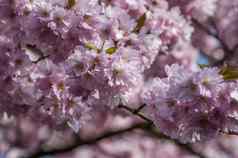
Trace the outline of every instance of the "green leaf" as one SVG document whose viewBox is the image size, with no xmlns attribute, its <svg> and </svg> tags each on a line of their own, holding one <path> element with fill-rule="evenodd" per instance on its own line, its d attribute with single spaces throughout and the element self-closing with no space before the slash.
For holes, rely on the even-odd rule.
<svg viewBox="0 0 238 158">
<path fill-rule="evenodd" d="M 209 67 L 209 65 L 205 64 L 198 64 L 198 66 L 202 69 Z"/>
<path fill-rule="evenodd" d="M 106 53 L 111 55 L 115 53 L 117 49 L 116 47 L 112 47 L 107 49 L 106 48 Z"/>
<path fill-rule="evenodd" d="M 221 75 L 223 76 L 224 80 L 234 80 L 238 79 L 238 67 L 232 67 L 226 66 L 222 68 L 220 72 Z"/>
<path fill-rule="evenodd" d="M 100 51 L 101 50 L 97 48 L 94 44 L 90 43 L 85 43 L 85 48 L 89 49 L 90 50 L 94 50 L 98 52 L 99 54 Z"/>
<path fill-rule="evenodd" d="M 67 9 L 70 9 L 74 7 L 76 3 L 76 0 L 68 0 L 67 7 Z"/>
<path fill-rule="evenodd" d="M 139 33 L 141 29 L 144 25 L 146 20 L 146 13 L 145 13 L 137 20 L 137 24 L 133 31 L 135 33 Z"/>
</svg>

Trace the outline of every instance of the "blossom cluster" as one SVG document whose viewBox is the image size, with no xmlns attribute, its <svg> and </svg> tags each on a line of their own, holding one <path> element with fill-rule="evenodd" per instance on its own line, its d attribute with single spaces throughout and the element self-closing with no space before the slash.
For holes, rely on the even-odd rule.
<svg viewBox="0 0 238 158">
<path fill-rule="evenodd" d="M 155 123 L 159 127 L 161 131 L 174 138 L 178 138 L 183 142 L 194 142 L 211 138 L 218 134 L 220 132 L 237 132 L 237 101 L 234 95 L 237 90 L 237 81 L 225 81 L 223 73 L 217 68 L 204 68 L 197 71 L 192 71 L 185 68 L 186 67 L 175 64 L 174 65 L 165 67 L 166 71 L 167 77 L 163 78 L 154 78 L 148 82 L 143 91 L 141 96 L 147 106 L 146 112 Z"/>
<path fill-rule="evenodd" d="M 215 134 L 220 130 L 226 129 L 230 130 L 236 122 L 235 118 L 236 110 L 232 111 L 234 102 L 230 95 L 235 89 L 236 83 L 225 81 L 219 72 L 219 68 L 206 68 L 196 73 L 192 70 L 197 51 L 189 44 L 193 30 L 188 17 L 182 14 L 178 7 L 169 7 L 168 1 L 130 0 L 32 0 L 0 0 L 0 111 L 2 115 L 6 111 L 9 115 L 30 117 L 35 121 L 55 126 L 67 123 L 70 127 L 76 131 L 86 122 L 93 117 L 93 112 L 105 107 L 112 109 L 122 104 L 128 106 L 135 107 L 145 103 L 149 109 L 155 109 L 149 113 L 163 132 L 174 138 L 178 138 L 185 142 L 198 140 L 202 137 Z M 170 67 L 165 65 L 174 63 L 178 62 L 184 66 L 173 65 Z"/>
<path fill-rule="evenodd" d="M 22 114 L 23 112 L 30 113 L 39 112 L 39 115 L 44 114 L 53 118 L 60 123 L 63 121 L 70 122 L 70 125 L 77 130 L 81 119 L 86 120 L 89 118 L 88 114 L 92 106 L 107 106 L 114 107 L 122 102 L 129 102 L 130 98 L 135 98 L 134 93 L 138 92 L 142 86 L 144 81 L 144 71 L 150 68 L 160 51 L 167 52 L 169 48 L 173 46 L 177 43 L 188 42 L 191 36 L 192 28 L 181 15 L 178 8 L 169 9 L 157 6 L 155 8 L 150 2 L 142 1 L 138 3 L 135 1 L 116 1 L 108 2 L 92 1 L 88 2 L 84 1 L 64 1 L 43 1 L 39 0 L 33 1 L 28 0 L 14 1 L 2 0 L 0 4 L 1 10 L 1 72 L 1 84 L 3 88 L 1 92 L 1 101 L 2 111 L 6 111 L 11 113 Z M 19 113 L 16 107 L 24 110 Z"/>
</svg>

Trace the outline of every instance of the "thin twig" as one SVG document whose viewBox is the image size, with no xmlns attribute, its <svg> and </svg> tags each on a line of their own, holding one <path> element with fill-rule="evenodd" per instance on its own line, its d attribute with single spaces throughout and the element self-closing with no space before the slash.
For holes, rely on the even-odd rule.
<svg viewBox="0 0 238 158">
<path fill-rule="evenodd" d="M 44 60 L 50 57 L 50 55 L 44 55 L 46 56 L 41 56 L 40 58 L 35 61 L 32 61 L 32 63 L 36 64 L 43 60 Z"/>
<path fill-rule="evenodd" d="M 145 105 L 140 106 L 138 109 L 133 109 L 129 107 L 122 105 L 120 105 L 117 107 L 125 110 L 138 117 L 142 119 L 152 125 L 154 125 L 153 121 L 148 118 L 145 116 L 140 112 L 143 107 L 145 107 Z"/>
<path fill-rule="evenodd" d="M 142 109 L 146 107 L 146 104 L 143 104 L 133 112 L 138 113 L 142 110 Z"/>
</svg>

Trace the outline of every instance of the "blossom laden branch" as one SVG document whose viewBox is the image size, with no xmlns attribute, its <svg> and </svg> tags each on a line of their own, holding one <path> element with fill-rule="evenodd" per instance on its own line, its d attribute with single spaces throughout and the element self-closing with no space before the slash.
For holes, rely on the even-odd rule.
<svg viewBox="0 0 238 158">
<path fill-rule="evenodd" d="M 121 108 L 129 112 L 134 115 L 139 117 L 145 121 L 147 122 L 144 122 L 135 124 L 127 128 L 114 131 L 109 131 L 97 137 L 91 138 L 87 140 L 83 140 L 83 139 L 77 136 L 76 135 L 76 139 L 73 144 L 61 148 L 49 150 L 40 149 L 40 150 L 28 156 L 22 158 L 37 158 L 43 156 L 60 154 L 70 152 L 82 146 L 89 145 L 94 145 L 101 141 L 105 139 L 107 139 L 133 131 L 137 129 L 143 130 L 144 131 L 149 134 L 153 137 L 157 139 L 163 139 L 168 140 L 174 143 L 178 146 L 185 151 L 186 151 L 191 154 L 198 156 L 200 158 L 207 158 L 203 154 L 193 149 L 191 145 L 190 144 L 186 144 L 180 143 L 180 142 L 165 135 L 159 131 L 159 129 L 154 126 L 153 121 L 146 117 L 141 113 L 140 112 L 146 105 L 144 104 L 139 107 L 140 108 L 134 109 L 120 104 L 118 108 Z"/>
<path fill-rule="evenodd" d="M 149 133 L 154 137 L 158 139 L 165 139 L 173 142 L 178 146 L 184 150 L 190 153 L 191 154 L 198 156 L 200 158 L 206 158 L 206 156 L 202 154 L 202 153 L 195 150 L 193 148 L 191 144 L 186 144 L 182 143 L 177 140 L 173 139 L 168 136 L 165 135 L 160 132 L 158 128 L 155 127 L 153 121 L 146 117 L 142 114 L 140 112 L 146 105 L 144 104 L 139 107 L 140 108 L 134 109 L 133 109 L 129 107 L 121 105 L 119 105 L 119 108 L 121 108 L 140 118 L 147 122 L 148 122 L 149 128 L 143 129 L 145 130 Z"/>
<path fill-rule="evenodd" d="M 147 1 L 135 3 L 129 1 L 107 2 L 113 5 L 108 5 L 103 2 L 98 3 L 94 1 L 85 4 L 84 1 L 68 0 L 66 6 L 60 2 L 36 1 L 29 1 L 19 0 L 10 5 L 8 0 L 2 0 L 0 6 L 0 16 L 4 19 L 1 23 L 0 48 L 1 52 L 0 63 L 0 84 L 3 89 L 0 93 L 0 114 L 6 111 L 13 111 L 15 118 L 20 117 L 16 114 L 22 113 L 18 105 L 23 104 L 22 109 L 26 110 L 26 104 L 34 104 L 29 109 L 29 116 L 34 117 L 40 110 L 40 119 L 34 122 L 35 124 L 52 117 L 52 124 L 56 125 L 60 122 L 66 123 L 76 132 L 97 110 L 101 112 L 100 108 L 111 109 L 118 105 L 118 96 L 129 101 L 135 99 L 143 105 L 134 110 L 127 105 L 119 105 L 120 108 L 142 119 L 148 126 L 144 130 L 163 136 L 163 134 L 186 143 L 200 141 L 217 134 L 219 130 L 236 125 L 231 121 L 223 121 L 238 110 L 231 111 L 232 106 L 230 94 L 237 85 L 233 80 L 237 79 L 238 74 L 236 70 L 228 68 L 221 71 L 217 68 L 207 67 L 198 72 L 191 71 L 189 61 L 178 63 L 187 63 L 185 68 L 179 65 L 164 66 L 169 62 L 160 62 L 160 52 L 164 52 L 166 57 L 177 56 L 172 52 L 189 44 L 192 29 L 188 20 L 182 14 L 177 7 L 171 8 L 161 3 L 159 7 Z M 76 144 L 54 151 L 38 150 L 40 154 L 54 153 L 70 151 L 82 145 L 92 144 L 107 137 L 106 133 L 101 136 L 87 140 L 76 139 Z M 32 64 L 26 53 L 20 53 L 19 44 L 25 44 L 38 58 Z M 226 51 L 233 53 L 222 39 L 216 33 L 206 31 L 218 38 Z M 145 115 L 140 111 L 146 106 L 150 108 Z M 40 61 L 48 58 L 45 54 L 51 55 L 46 63 Z M 160 127 L 160 131 L 157 131 L 156 126 Z M 181 58 L 175 61 L 185 60 Z M 101 48 L 97 47 L 103 43 Z M 156 116 L 151 118 L 145 116 Z M 73 78 L 70 76 L 78 76 Z"/>
</svg>

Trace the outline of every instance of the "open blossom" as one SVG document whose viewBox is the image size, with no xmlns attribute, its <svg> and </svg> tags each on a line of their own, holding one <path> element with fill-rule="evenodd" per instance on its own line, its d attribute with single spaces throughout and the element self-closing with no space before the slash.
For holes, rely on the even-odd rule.
<svg viewBox="0 0 238 158">
<path fill-rule="evenodd" d="M 208 97 L 212 97 L 218 93 L 219 89 L 220 91 L 219 85 L 222 84 L 223 80 L 223 76 L 219 74 L 219 69 L 215 68 L 205 68 L 203 71 L 196 75 L 195 76 L 193 79 L 193 83 L 196 85 L 197 85 L 198 90 L 197 90 L 200 95 Z M 215 97 L 217 96 L 214 96 Z"/>
<path fill-rule="evenodd" d="M 148 108 L 146 112 L 160 129 L 164 133 L 183 142 L 194 142 L 212 137 L 220 131 L 227 130 L 236 130 L 237 122 L 236 118 L 233 117 L 233 123 L 230 123 L 231 115 L 235 111 L 234 107 L 237 106 L 237 101 L 231 97 L 231 92 L 237 90 L 237 83 L 229 82 L 225 82 L 223 78 L 219 73 L 218 68 L 205 68 L 198 71 L 197 72 L 189 71 L 182 66 L 177 65 L 173 65 L 169 67 L 166 67 L 167 77 L 162 79 L 158 78 L 148 82 L 141 96 Z M 151 111 L 157 111 L 154 113 Z"/>
</svg>

